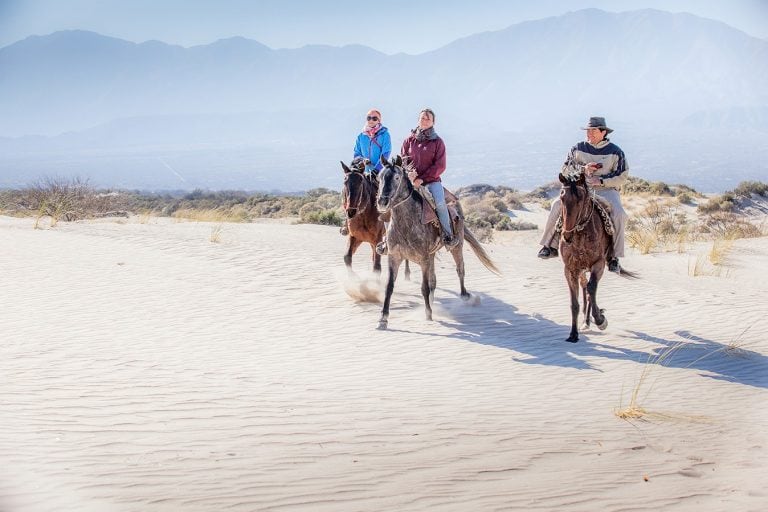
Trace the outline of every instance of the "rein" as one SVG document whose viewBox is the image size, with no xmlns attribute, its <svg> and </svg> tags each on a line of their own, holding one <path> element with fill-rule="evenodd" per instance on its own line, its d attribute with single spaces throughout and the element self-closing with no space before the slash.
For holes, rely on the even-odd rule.
<svg viewBox="0 0 768 512">
<path fill-rule="evenodd" d="M 563 223 L 562 233 L 563 235 L 574 232 L 580 232 L 584 230 L 594 211 L 595 205 L 595 200 L 591 197 L 590 190 L 585 186 L 585 190 L 587 194 L 586 200 L 589 204 L 582 207 L 577 216 L 577 221 L 573 228 L 569 229 L 565 229 L 565 223 Z M 589 209 L 589 212 L 579 221 L 585 209 Z"/>
<path fill-rule="evenodd" d="M 368 208 L 370 201 L 365 200 L 365 193 L 361 191 L 359 195 L 357 204 L 351 206 L 356 209 L 358 214 L 364 212 Z M 364 183 L 366 179 L 361 172 L 361 177 L 363 180 L 362 188 L 367 190 L 369 186 Z M 370 194 L 370 191 L 367 193 Z M 363 204 L 363 206 L 359 205 Z"/>
<path fill-rule="evenodd" d="M 390 194 L 387 196 L 381 196 L 388 200 L 391 196 L 397 197 L 404 182 L 408 178 L 404 175 L 399 184 L 397 189 L 394 194 Z M 409 194 L 402 199 L 393 205 L 388 206 L 388 210 L 391 210 L 407 201 L 412 196 Z"/>
</svg>

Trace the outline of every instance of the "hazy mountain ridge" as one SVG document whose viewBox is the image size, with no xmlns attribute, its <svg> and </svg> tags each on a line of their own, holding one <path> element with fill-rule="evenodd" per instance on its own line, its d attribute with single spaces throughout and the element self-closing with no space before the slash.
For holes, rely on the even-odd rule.
<svg viewBox="0 0 768 512">
<path fill-rule="evenodd" d="M 373 104 L 381 107 L 397 148 L 424 104 L 438 111 L 438 130 L 450 143 L 451 171 L 473 183 L 472 173 L 489 165 L 511 180 L 536 164 L 551 170 L 577 134 L 577 128 L 589 114 L 604 114 L 623 142 L 635 138 L 640 148 L 648 134 L 674 146 L 675 168 L 683 167 L 687 142 L 728 147 L 716 131 L 738 129 L 743 140 L 759 139 L 768 129 L 768 43 L 723 24 L 691 15 L 649 10 L 615 13 L 587 9 L 466 37 L 423 55 L 387 55 L 359 44 L 340 47 L 318 45 L 275 50 L 250 39 L 235 37 L 187 48 L 154 41 L 134 43 L 78 30 L 31 37 L 0 49 L 0 139 L 2 185 L 16 184 L 46 170 L 51 174 L 79 169 L 111 182 L 121 174 L 125 158 L 154 161 L 175 152 L 193 174 L 209 177 L 194 186 L 252 188 L 258 183 L 239 183 L 237 177 L 259 176 L 257 181 L 270 180 L 264 173 L 285 161 L 293 167 L 284 172 L 298 180 L 318 179 L 296 186 L 276 185 L 287 190 L 330 185 L 336 175 L 313 168 L 318 160 L 347 158 L 363 111 Z M 766 172 L 765 155 L 758 151 L 740 167 L 747 172 Z M 187 185 L 154 180 L 153 171 L 143 170 L 131 178 L 148 179 L 147 188 Z M 640 169 L 653 168 L 655 155 L 641 153 L 629 158 Z M 242 158 L 235 163 L 222 163 L 222 151 L 236 146 Z M 248 163 L 252 160 L 272 161 L 264 170 Z M 97 166 L 90 156 L 112 155 Z M 18 137 L 30 133 L 55 135 L 59 136 Z M 703 149 L 691 147 L 689 153 L 699 155 Z"/>
</svg>

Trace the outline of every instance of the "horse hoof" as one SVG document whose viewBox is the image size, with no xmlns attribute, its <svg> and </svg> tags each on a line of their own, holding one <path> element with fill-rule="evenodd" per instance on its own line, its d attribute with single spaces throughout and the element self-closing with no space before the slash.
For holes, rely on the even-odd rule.
<svg viewBox="0 0 768 512">
<path fill-rule="evenodd" d="M 577 335 L 570 335 L 565 341 L 572 343 L 574 343 L 578 342 L 578 338 L 579 339 Z"/>
<path fill-rule="evenodd" d="M 604 330 L 607 328 L 608 322 L 607 317 L 604 317 L 603 322 L 597 325 L 598 329 L 603 330 Z"/>
<path fill-rule="evenodd" d="M 387 330 L 388 322 L 386 321 L 380 321 L 378 324 L 377 330 Z"/>
</svg>

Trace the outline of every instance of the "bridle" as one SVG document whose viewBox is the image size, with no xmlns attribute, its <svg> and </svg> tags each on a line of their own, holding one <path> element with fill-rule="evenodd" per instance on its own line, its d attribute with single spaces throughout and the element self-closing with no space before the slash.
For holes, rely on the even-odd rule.
<svg viewBox="0 0 768 512">
<path fill-rule="evenodd" d="M 365 200 L 365 189 L 367 185 L 365 183 L 366 178 L 361 171 L 352 171 L 348 177 L 353 175 L 358 174 L 362 180 L 361 187 L 362 189 L 358 195 L 357 204 L 351 205 L 353 209 L 357 210 L 356 214 L 359 214 L 363 212 L 367 209 L 369 205 L 369 201 Z"/>
<path fill-rule="evenodd" d="M 401 168 L 397 168 L 402 177 L 394 194 L 390 194 L 386 196 L 380 195 L 378 199 L 385 199 L 389 201 L 391 197 L 397 197 L 400 193 L 401 188 L 403 184 L 408 178 L 403 169 Z M 393 209 L 402 204 L 410 198 L 412 194 L 407 194 L 404 198 L 400 200 L 396 203 L 391 205 L 388 205 L 385 211 Z M 394 166 L 389 169 L 395 169 Z"/>
<path fill-rule="evenodd" d="M 584 183 L 584 188 L 587 196 L 584 204 L 581 208 L 577 216 L 576 215 L 577 220 L 573 228 L 569 229 L 566 229 L 565 222 L 565 215 L 563 220 L 562 233 L 563 239 L 565 239 L 565 234 L 576 232 L 580 232 L 584 230 L 594 211 L 595 205 L 594 207 L 595 202 L 591 195 L 595 193 Z M 570 183 L 568 187 L 579 187 L 579 185 L 575 183 Z M 563 185 L 562 189 L 565 189 L 565 185 Z"/>
</svg>

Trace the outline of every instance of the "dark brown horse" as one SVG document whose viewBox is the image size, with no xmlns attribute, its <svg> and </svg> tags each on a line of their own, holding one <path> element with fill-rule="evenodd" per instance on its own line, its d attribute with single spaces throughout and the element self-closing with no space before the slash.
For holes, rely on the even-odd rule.
<svg viewBox="0 0 768 512">
<path fill-rule="evenodd" d="M 399 267 L 403 260 L 410 260 L 419 264 L 422 270 L 422 280 L 421 289 L 425 304 L 427 320 L 432 320 L 432 303 L 436 285 L 435 262 L 435 254 L 443 245 L 440 229 L 430 224 L 423 224 L 422 219 L 423 209 L 427 207 L 426 202 L 414 189 L 403 166 L 400 156 L 387 163 L 379 175 L 379 187 L 377 205 L 380 212 L 392 214 L 387 231 L 388 261 L 388 278 L 385 299 L 378 328 L 387 329 L 390 304 Z M 466 300 L 471 297 L 464 284 L 465 270 L 463 256 L 463 245 L 466 240 L 484 266 L 496 274 L 500 273 L 478 241 L 464 224 L 462 212 L 458 205 L 459 214 L 454 231 L 460 242 L 450 252 L 454 259 L 459 280 L 461 298 Z"/>
<path fill-rule="evenodd" d="M 344 260 L 346 266 L 351 269 L 353 255 L 363 242 L 369 243 L 371 247 L 373 268 L 375 272 L 381 273 L 381 257 L 375 250 L 376 246 L 383 238 L 385 228 L 375 204 L 378 184 L 374 176 L 364 174 L 364 164 L 354 162 L 349 166 L 341 162 L 344 173 L 344 178 L 342 190 L 342 201 L 347 219 L 349 232 Z"/>
<path fill-rule="evenodd" d="M 606 231 L 597 202 L 593 197 L 583 173 L 575 175 L 559 176 L 562 186 L 560 194 L 562 205 L 562 229 L 560 243 L 560 253 L 564 263 L 564 273 L 570 290 L 572 322 L 570 334 L 566 341 L 574 343 L 579 340 L 577 325 L 579 310 L 578 290 L 581 286 L 584 306 L 585 325 L 590 326 L 590 316 L 600 330 L 604 330 L 608 323 L 603 310 L 598 307 L 596 300 L 598 283 L 604 273 L 609 250 L 612 244 L 612 238 Z M 623 269 L 619 271 L 622 277 L 638 277 L 632 272 Z M 590 275 L 587 280 L 587 271 Z"/>
</svg>

